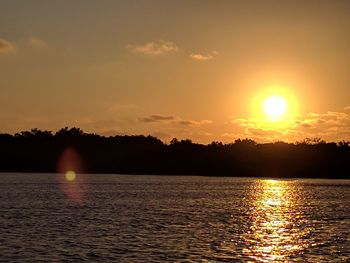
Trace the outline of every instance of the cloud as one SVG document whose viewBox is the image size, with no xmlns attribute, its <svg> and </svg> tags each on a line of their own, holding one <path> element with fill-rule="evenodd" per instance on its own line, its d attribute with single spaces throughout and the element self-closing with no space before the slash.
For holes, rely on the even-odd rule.
<svg viewBox="0 0 350 263">
<path fill-rule="evenodd" d="M 151 116 L 140 118 L 139 117 L 139 121 L 146 123 L 162 122 L 166 122 L 166 123 L 178 125 L 183 126 L 198 126 L 212 123 L 212 121 L 208 120 L 187 120 L 180 118 L 176 116 L 158 115 L 149 115 Z"/>
<path fill-rule="evenodd" d="M 350 110 L 350 106 L 348 106 L 344 108 L 345 111 L 349 111 Z"/>
<path fill-rule="evenodd" d="M 209 120 L 202 120 L 198 121 L 192 120 L 176 120 L 178 121 L 174 121 L 173 123 L 185 126 L 197 126 L 201 125 L 210 124 L 213 122 Z"/>
<path fill-rule="evenodd" d="M 266 138 L 270 137 L 274 138 L 277 136 L 282 136 L 284 135 L 283 132 L 273 129 L 255 128 L 251 127 L 247 127 L 246 130 L 246 134 L 256 136 L 260 136 Z"/>
<path fill-rule="evenodd" d="M 11 43 L 8 41 L 4 39 L 0 38 L 0 53 L 9 53 L 14 51 L 15 50 L 15 46 Z"/>
<path fill-rule="evenodd" d="M 239 118 L 232 120 L 231 125 L 233 125 L 237 133 L 259 140 L 266 140 L 271 141 L 275 140 L 296 141 L 308 138 L 321 138 L 328 141 L 349 140 L 350 138 L 350 114 L 345 112 L 337 112 L 330 111 L 322 113 L 311 113 L 295 117 L 280 123 L 273 123 L 251 118 Z"/>
<path fill-rule="evenodd" d="M 47 45 L 47 43 L 43 40 L 37 37 L 33 36 L 29 39 L 29 45 L 34 48 L 39 48 L 46 47 Z"/>
<path fill-rule="evenodd" d="M 306 137 L 318 137 L 327 140 L 344 140 L 342 139 L 350 140 L 350 115 L 344 112 L 333 112 L 329 111 L 324 113 L 311 113 L 306 115 L 298 122 L 291 128 L 296 131 L 300 131 Z"/>
<path fill-rule="evenodd" d="M 312 128 L 314 127 L 310 124 L 301 122 L 299 126 L 303 128 Z"/>
<path fill-rule="evenodd" d="M 209 53 L 204 55 L 199 53 L 191 54 L 190 53 L 190 58 L 197 61 L 205 61 L 213 59 L 214 57 L 218 55 L 218 52 L 217 51 L 213 51 Z"/>
<path fill-rule="evenodd" d="M 175 119 L 177 117 L 172 116 L 156 115 L 151 115 L 151 116 L 140 118 L 139 120 L 142 122 L 148 123 L 157 122 L 170 121 Z"/>
<path fill-rule="evenodd" d="M 134 52 L 143 54 L 148 55 L 161 55 L 166 53 L 170 53 L 177 52 L 178 48 L 176 44 L 172 42 L 168 41 L 160 40 L 156 40 L 158 41 L 150 42 L 146 43 L 142 45 L 128 45 L 127 48 L 128 48 Z"/>
</svg>

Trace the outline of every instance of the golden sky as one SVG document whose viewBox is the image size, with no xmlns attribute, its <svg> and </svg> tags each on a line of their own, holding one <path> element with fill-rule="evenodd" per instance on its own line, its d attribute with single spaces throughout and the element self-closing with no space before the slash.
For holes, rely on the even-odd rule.
<svg viewBox="0 0 350 263">
<path fill-rule="evenodd" d="M 207 143 L 214 140 L 226 142 L 248 137 L 260 141 L 295 141 L 310 137 L 320 137 L 326 140 L 350 140 L 350 1 L 263 1 L 185 0 L 71 1 L 33 1 L 1 0 L 0 8 L 0 132 L 14 133 L 21 130 L 35 128 L 55 130 L 65 126 L 77 126 L 88 132 L 94 132 L 105 135 L 124 134 L 150 134 L 167 141 L 174 137 L 191 139 L 196 142 Z M 280 121 L 263 121 L 261 105 L 266 97 L 276 94 L 284 95 L 290 110 Z"/>
</svg>

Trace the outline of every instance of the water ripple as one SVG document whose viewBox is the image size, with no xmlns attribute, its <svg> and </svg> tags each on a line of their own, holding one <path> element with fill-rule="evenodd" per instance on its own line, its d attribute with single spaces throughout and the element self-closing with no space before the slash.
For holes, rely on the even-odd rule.
<svg viewBox="0 0 350 263">
<path fill-rule="evenodd" d="M 306 262 L 350 262 L 350 181 L 308 180 L 264 180 L 245 178 L 170 177 L 150 176 L 78 175 L 76 182 L 62 182 L 62 177 L 52 174 L 0 174 L 0 223 L 2 227 L 0 237 L 0 261 L 21 262 L 45 262 L 52 261 L 75 262 L 79 261 L 110 262 Z"/>
</svg>

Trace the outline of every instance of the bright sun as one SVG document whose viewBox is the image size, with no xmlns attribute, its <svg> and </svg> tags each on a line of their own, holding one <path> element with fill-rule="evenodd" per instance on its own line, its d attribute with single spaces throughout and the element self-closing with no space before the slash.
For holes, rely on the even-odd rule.
<svg viewBox="0 0 350 263">
<path fill-rule="evenodd" d="M 282 96 L 274 95 L 274 96 L 267 97 L 263 103 L 263 110 L 267 117 L 268 117 L 272 120 L 277 120 L 281 118 L 286 112 L 287 108 L 287 102 Z"/>
</svg>

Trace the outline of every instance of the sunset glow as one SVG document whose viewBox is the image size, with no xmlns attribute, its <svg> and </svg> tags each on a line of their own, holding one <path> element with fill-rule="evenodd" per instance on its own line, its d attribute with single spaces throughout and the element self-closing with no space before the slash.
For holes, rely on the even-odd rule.
<svg viewBox="0 0 350 263">
<path fill-rule="evenodd" d="M 0 8 L 1 23 L 0 28 L 0 83 L 1 91 L 0 132 L 13 134 L 34 128 L 56 131 L 64 127 L 78 127 L 87 132 L 105 136 L 126 135 L 151 135 L 168 144 L 173 138 L 186 139 L 205 144 L 217 141 L 228 143 L 238 138 L 251 138 L 259 142 L 282 140 L 294 142 L 308 138 L 320 137 L 328 141 L 348 140 L 350 135 L 350 102 L 350 78 L 347 70 L 350 66 L 349 37 L 350 1 L 321 1 L 317 5 L 311 1 L 288 1 L 282 4 L 271 1 L 182 1 L 87 1 L 75 0 L 73 5 L 62 2 L 40 1 L 40 8 L 30 0 L 21 2 L 20 13 L 14 1 L 5 1 Z M 170 15 L 162 16 L 165 9 Z M 82 14 L 77 21 L 76 13 Z"/>
<path fill-rule="evenodd" d="M 253 135 L 258 134 L 254 139 L 261 140 L 263 137 L 266 141 L 275 140 L 283 140 L 288 141 L 290 137 L 295 138 L 295 136 L 291 130 L 295 129 L 295 125 L 300 115 L 300 108 L 303 106 L 300 102 L 299 94 L 296 94 L 294 86 L 288 85 L 281 83 L 282 84 L 267 85 L 269 84 L 264 85 L 251 99 L 251 109 L 249 113 L 249 117 L 243 118 L 237 121 L 240 127 L 245 128 L 244 132 L 246 133 L 250 131 Z M 251 134 L 250 137 L 254 137 Z"/>
<path fill-rule="evenodd" d="M 258 262 L 262 263 L 299 262 L 350 262 L 350 0 L 313 0 L 307 1 L 285 0 L 94 0 L 0 0 L 0 148 L 1 262 L 65 262 L 69 261 L 106 262 Z"/>
</svg>

